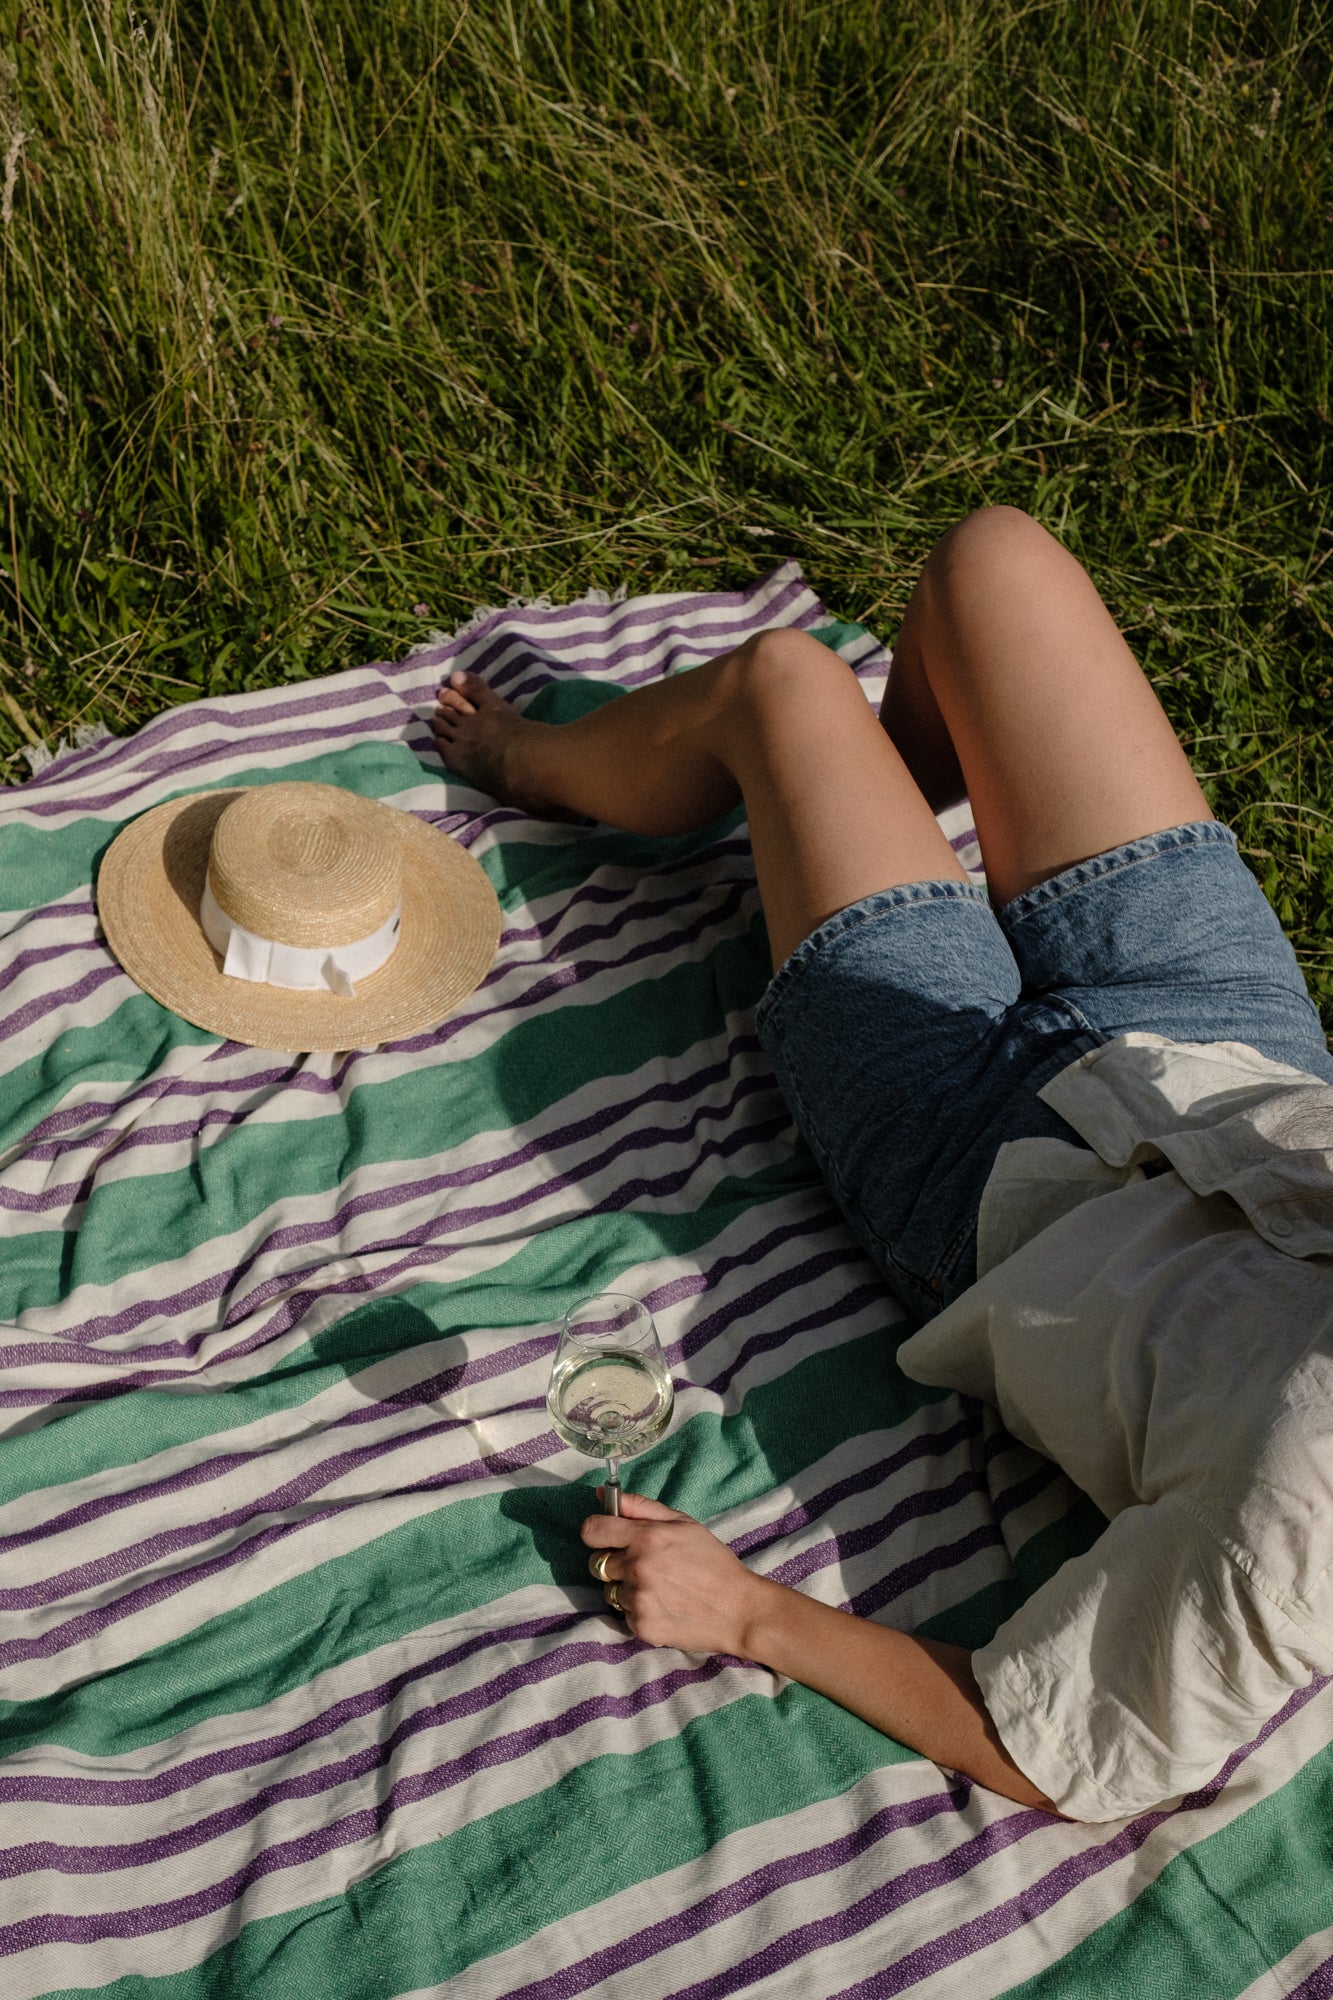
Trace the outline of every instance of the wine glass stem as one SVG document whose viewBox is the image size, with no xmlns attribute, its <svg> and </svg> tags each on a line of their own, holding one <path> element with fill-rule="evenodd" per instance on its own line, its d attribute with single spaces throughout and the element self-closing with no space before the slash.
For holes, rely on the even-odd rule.
<svg viewBox="0 0 1333 2000">
<path fill-rule="evenodd" d="M 605 1511 L 612 1516 L 620 1516 L 622 1511 L 621 1506 L 622 1489 L 619 1472 L 619 1458 L 611 1455 L 608 1462 L 609 1468 L 607 1478 L 604 1483 Z"/>
</svg>

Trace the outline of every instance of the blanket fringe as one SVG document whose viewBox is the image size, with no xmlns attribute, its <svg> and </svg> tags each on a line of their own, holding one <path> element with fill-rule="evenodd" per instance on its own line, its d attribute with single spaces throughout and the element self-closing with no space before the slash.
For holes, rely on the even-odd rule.
<svg viewBox="0 0 1333 2000">
<path fill-rule="evenodd" d="M 558 607 L 548 592 L 536 596 L 512 598 L 502 605 L 479 605 L 451 631 L 431 627 L 402 657 L 409 658 L 434 651 L 443 646 L 467 637 L 487 620 L 501 613 L 554 609 Z M 29 764 L 28 780 L 45 774 L 63 757 L 74 751 L 89 748 L 112 738 L 113 732 L 102 722 L 76 725 L 52 747 L 44 741 L 24 746 L 18 752 Z M 568 603 L 601 608 L 626 601 L 629 592 L 627 583 L 621 582 L 613 592 L 594 587 Z"/>
<path fill-rule="evenodd" d="M 43 740 L 31 745 L 22 745 L 19 753 L 29 764 L 29 779 L 43 774 L 62 758 L 74 751 L 86 749 L 111 739 L 113 732 L 103 723 L 76 723 L 67 736 L 62 736 L 53 748 Z"/>
</svg>

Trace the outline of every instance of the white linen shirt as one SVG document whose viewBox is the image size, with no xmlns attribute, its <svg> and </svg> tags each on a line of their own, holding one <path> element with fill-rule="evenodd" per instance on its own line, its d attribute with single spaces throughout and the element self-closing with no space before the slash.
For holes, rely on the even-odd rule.
<svg viewBox="0 0 1333 2000">
<path fill-rule="evenodd" d="M 909 1376 L 989 1401 L 1014 1435 L 1055 1460 L 1111 1520 L 1093 1549 L 1064 1565 L 972 1658 L 977 1682 L 1000 1737 L 1016 1763 L 1062 1812 L 1083 1820 L 1119 1819 L 1202 1786 L 1312 1676 L 1333 1672 L 1333 1086 L 1233 1044 L 1187 1045 L 1136 1032 L 1094 1049 L 1040 1091 L 1094 1153 L 1057 1139 L 1024 1139 L 1003 1147 L 983 1196 L 978 1235 L 978 1282 L 898 1350 Z"/>
</svg>

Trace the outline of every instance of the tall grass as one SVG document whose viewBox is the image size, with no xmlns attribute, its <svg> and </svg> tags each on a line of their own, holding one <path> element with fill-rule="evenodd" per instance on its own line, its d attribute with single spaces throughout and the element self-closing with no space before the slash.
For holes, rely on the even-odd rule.
<svg viewBox="0 0 1333 2000">
<path fill-rule="evenodd" d="M 925 0 L 892 9 L 874 0 L 508 0 L 60 1 L 14 14 L 0 97 L 0 390 L 5 480 L 0 758 L 20 777 L 23 742 L 93 719 L 127 730 L 165 703 L 302 676 L 400 650 L 423 630 L 510 594 L 735 583 L 791 552 L 831 604 L 891 635 L 917 565 L 937 532 L 968 507 L 1006 499 L 1032 509 L 1091 566 L 1287 923 L 1333 1021 L 1333 790 L 1329 479 L 1333 157 L 1327 135 L 1333 0 Z"/>
</svg>

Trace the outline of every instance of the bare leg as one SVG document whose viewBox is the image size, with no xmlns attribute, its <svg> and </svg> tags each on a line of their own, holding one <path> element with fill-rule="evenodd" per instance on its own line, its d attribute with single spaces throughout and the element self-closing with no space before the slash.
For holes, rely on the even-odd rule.
<svg viewBox="0 0 1333 2000">
<path fill-rule="evenodd" d="M 971 799 L 992 894 L 1000 904 L 1081 859 L 1168 827 L 1213 816 L 1166 717 L 1085 571 L 1039 524 L 1015 508 L 996 508 L 972 515 L 946 534 L 927 560 L 903 621 L 882 713 L 884 725 L 930 804 L 937 810 L 966 792 Z"/>
<path fill-rule="evenodd" d="M 456 674 L 442 690 L 432 726 L 448 766 L 495 795 L 526 802 L 534 811 L 577 811 L 637 833 L 673 834 L 703 826 L 744 799 L 774 962 L 779 964 L 823 919 L 872 892 L 915 880 L 965 877 L 929 808 L 850 670 L 826 648 L 800 631 L 776 630 L 696 669 L 632 693 L 571 723 L 552 727 L 519 716 L 475 676 Z"/>
</svg>

